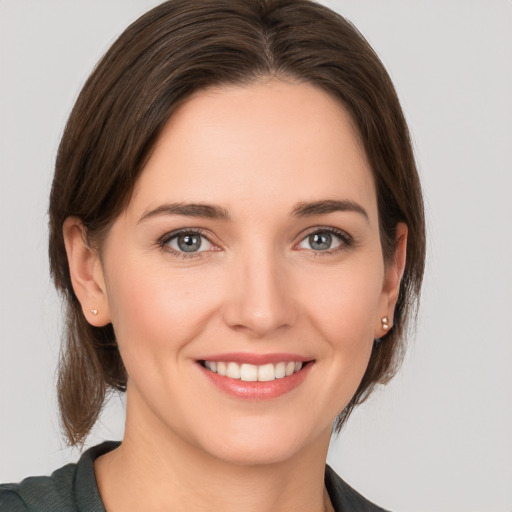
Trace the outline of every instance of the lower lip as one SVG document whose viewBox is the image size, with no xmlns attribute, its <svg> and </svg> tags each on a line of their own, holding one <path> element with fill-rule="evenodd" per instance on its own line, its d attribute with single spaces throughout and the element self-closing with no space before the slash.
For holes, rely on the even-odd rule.
<svg viewBox="0 0 512 512">
<path fill-rule="evenodd" d="M 314 363 L 310 362 L 299 371 L 287 377 L 280 378 L 265 382 L 253 381 L 255 382 L 248 382 L 220 375 L 205 368 L 198 362 L 198 366 L 208 380 L 222 391 L 237 398 L 251 400 L 266 400 L 276 398 L 285 394 L 298 387 L 305 379 Z"/>
</svg>

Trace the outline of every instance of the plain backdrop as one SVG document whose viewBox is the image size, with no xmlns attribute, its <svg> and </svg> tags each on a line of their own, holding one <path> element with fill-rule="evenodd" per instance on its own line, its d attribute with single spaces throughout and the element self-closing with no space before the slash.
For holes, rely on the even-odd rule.
<svg viewBox="0 0 512 512">
<path fill-rule="evenodd" d="M 332 445 L 328 462 L 354 487 L 380 505 L 398 512 L 512 512 L 512 229 L 512 2 L 508 0 L 333 0 L 325 3 L 353 21 L 378 52 L 393 78 L 411 129 L 426 197 L 429 244 L 427 271 L 418 329 L 400 375 L 354 414 L 346 429 Z M 80 453 L 67 448 L 60 435 L 55 396 L 55 372 L 60 340 L 60 303 L 49 280 L 47 256 L 47 200 L 56 150 L 65 122 L 79 90 L 95 63 L 128 23 L 159 2 L 151 0 L 0 0 L 0 482 L 17 481 L 28 475 L 46 474 L 68 461 L 75 461 Z M 86 446 L 108 439 L 121 439 L 124 419 L 123 399 L 113 398 Z"/>
</svg>

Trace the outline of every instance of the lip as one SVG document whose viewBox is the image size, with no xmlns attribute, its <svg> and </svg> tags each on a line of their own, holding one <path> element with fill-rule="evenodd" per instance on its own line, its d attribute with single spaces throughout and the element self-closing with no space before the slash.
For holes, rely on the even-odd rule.
<svg viewBox="0 0 512 512">
<path fill-rule="evenodd" d="M 205 378 L 220 391 L 228 395 L 239 399 L 260 401 L 277 398 L 297 388 L 306 378 L 314 364 L 314 360 L 294 354 L 247 354 L 233 353 L 231 354 L 224 354 L 206 357 L 198 361 L 196 365 Z M 224 361 L 260 365 L 288 361 L 307 362 L 300 371 L 287 377 L 275 379 L 271 381 L 263 382 L 256 381 L 250 382 L 230 378 L 211 371 L 203 366 L 200 361 Z"/>
</svg>

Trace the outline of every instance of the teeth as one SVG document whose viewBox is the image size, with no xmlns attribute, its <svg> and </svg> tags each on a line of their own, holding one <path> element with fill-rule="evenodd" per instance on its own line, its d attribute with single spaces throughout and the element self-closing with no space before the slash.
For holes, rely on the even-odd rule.
<svg viewBox="0 0 512 512">
<path fill-rule="evenodd" d="M 275 367 L 275 378 L 281 378 L 285 377 L 286 373 L 286 363 L 282 362 L 278 363 L 277 363 Z"/>
<path fill-rule="evenodd" d="M 226 363 L 224 362 L 218 362 L 217 365 L 217 373 L 220 375 L 225 376 L 226 374 Z M 209 368 L 213 371 L 214 371 L 212 367 Z"/>
<path fill-rule="evenodd" d="M 241 375 L 240 370 L 240 365 L 234 362 L 228 362 L 227 365 L 226 376 L 233 379 L 240 379 Z"/>
<path fill-rule="evenodd" d="M 301 370 L 303 365 L 303 362 L 281 362 L 274 364 L 270 363 L 263 365 L 254 365 L 245 363 L 241 365 L 235 362 L 224 362 L 204 361 L 204 366 L 211 371 L 220 375 L 235 379 L 239 379 L 243 381 L 250 382 L 258 381 L 262 382 L 266 382 L 282 378 L 287 377 Z"/>
<path fill-rule="evenodd" d="M 263 365 L 258 367 L 258 381 L 263 382 L 275 380 L 276 376 L 275 375 L 275 368 L 273 364 L 269 363 L 270 364 Z"/>
<path fill-rule="evenodd" d="M 250 364 L 242 364 L 241 367 L 240 372 L 240 376 L 241 380 L 246 381 L 257 381 L 258 379 L 258 367 L 254 365 Z"/>
</svg>

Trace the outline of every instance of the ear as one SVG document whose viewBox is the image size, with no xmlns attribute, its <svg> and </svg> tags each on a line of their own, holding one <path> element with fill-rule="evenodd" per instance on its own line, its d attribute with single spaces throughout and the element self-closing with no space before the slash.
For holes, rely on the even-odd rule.
<svg viewBox="0 0 512 512">
<path fill-rule="evenodd" d="M 395 247 L 393 256 L 386 268 L 383 289 L 382 311 L 378 321 L 378 325 L 376 331 L 376 338 L 382 337 L 393 326 L 393 322 L 395 307 L 399 296 L 400 286 L 404 271 L 406 262 L 407 241 L 408 229 L 405 223 L 398 223 L 396 228 Z M 388 322 L 382 321 L 387 317 Z"/>
<path fill-rule="evenodd" d="M 63 227 L 63 233 L 73 289 L 81 305 L 86 320 L 93 326 L 101 327 L 110 323 L 110 314 L 102 265 L 97 250 L 91 248 L 87 242 L 86 230 L 79 218 L 75 217 L 68 217 L 65 221 Z"/>
</svg>

